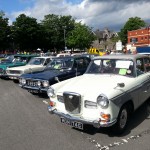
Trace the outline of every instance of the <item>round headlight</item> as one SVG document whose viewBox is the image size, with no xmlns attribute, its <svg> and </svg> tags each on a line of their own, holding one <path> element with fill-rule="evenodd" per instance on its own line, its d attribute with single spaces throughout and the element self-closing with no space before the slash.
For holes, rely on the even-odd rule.
<svg viewBox="0 0 150 150">
<path fill-rule="evenodd" d="M 108 98 L 106 96 L 102 94 L 103 95 L 99 95 L 97 99 L 97 104 L 102 108 L 108 108 L 109 102 Z"/>
<path fill-rule="evenodd" d="M 38 86 L 41 86 L 41 82 L 39 80 L 37 83 Z"/>
<path fill-rule="evenodd" d="M 55 92 L 53 88 L 51 87 L 49 87 L 47 91 L 48 98 L 49 97 L 55 97 Z"/>
<path fill-rule="evenodd" d="M 48 87 L 49 85 L 49 81 L 43 81 L 43 85 L 44 87 Z"/>
<path fill-rule="evenodd" d="M 21 81 L 23 85 L 26 84 L 26 80 L 25 79 L 21 79 L 23 80 Z"/>
</svg>

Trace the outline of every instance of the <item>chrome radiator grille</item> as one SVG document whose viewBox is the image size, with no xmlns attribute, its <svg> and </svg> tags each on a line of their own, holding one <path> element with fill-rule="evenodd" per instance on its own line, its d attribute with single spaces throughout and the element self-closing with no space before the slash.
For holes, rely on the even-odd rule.
<svg viewBox="0 0 150 150">
<path fill-rule="evenodd" d="M 21 71 L 13 70 L 8 70 L 7 73 L 14 74 L 21 74 Z"/>
<path fill-rule="evenodd" d="M 63 95 L 65 105 L 65 109 L 69 112 L 73 114 L 79 114 L 81 111 L 81 95 L 80 95 L 76 93 L 74 93 L 64 92 Z"/>
<path fill-rule="evenodd" d="M 38 87 L 38 81 L 27 80 L 26 83 L 27 86 Z"/>
</svg>

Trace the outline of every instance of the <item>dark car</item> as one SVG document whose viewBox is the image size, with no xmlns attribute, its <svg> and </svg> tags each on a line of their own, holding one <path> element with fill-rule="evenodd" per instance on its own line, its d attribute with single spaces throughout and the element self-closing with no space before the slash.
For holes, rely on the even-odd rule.
<svg viewBox="0 0 150 150">
<path fill-rule="evenodd" d="M 46 67 L 43 71 L 33 73 L 25 74 L 21 75 L 19 81 L 19 85 L 23 88 L 28 90 L 29 92 L 34 93 L 46 93 L 49 86 L 58 82 L 84 74 L 89 64 L 91 59 L 87 57 L 81 56 L 76 56 L 74 57 L 71 56 L 67 57 L 62 57 L 54 58 Z"/>
</svg>

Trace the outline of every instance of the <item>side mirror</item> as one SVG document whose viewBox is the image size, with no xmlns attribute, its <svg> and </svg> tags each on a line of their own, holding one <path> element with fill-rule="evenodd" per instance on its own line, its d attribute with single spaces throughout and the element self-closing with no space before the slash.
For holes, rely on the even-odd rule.
<svg viewBox="0 0 150 150">
<path fill-rule="evenodd" d="M 58 77 L 55 77 L 55 80 L 58 82 L 60 82 Z"/>
<path fill-rule="evenodd" d="M 122 88 L 126 85 L 123 83 L 117 83 L 117 87 L 120 87 Z"/>
</svg>

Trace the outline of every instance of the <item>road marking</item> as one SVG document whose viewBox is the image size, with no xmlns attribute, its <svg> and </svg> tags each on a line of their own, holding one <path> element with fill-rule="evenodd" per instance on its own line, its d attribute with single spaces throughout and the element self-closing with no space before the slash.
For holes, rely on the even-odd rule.
<svg viewBox="0 0 150 150">
<path fill-rule="evenodd" d="M 135 140 L 139 138 L 144 136 L 145 135 L 150 134 L 150 128 L 144 131 L 139 134 L 125 138 L 126 139 L 122 139 L 119 141 L 117 141 L 107 145 L 103 145 L 99 143 L 95 140 L 90 137 L 86 137 L 86 139 L 90 142 L 95 145 L 95 147 L 99 149 L 100 150 L 109 150 L 113 148 L 113 147 L 120 146 L 126 144 L 128 144 L 131 140 Z M 82 131 L 81 134 L 84 134 Z"/>
<path fill-rule="evenodd" d="M 47 106 L 48 104 L 49 103 L 45 100 L 43 100 L 43 104 L 44 102 Z"/>
</svg>

